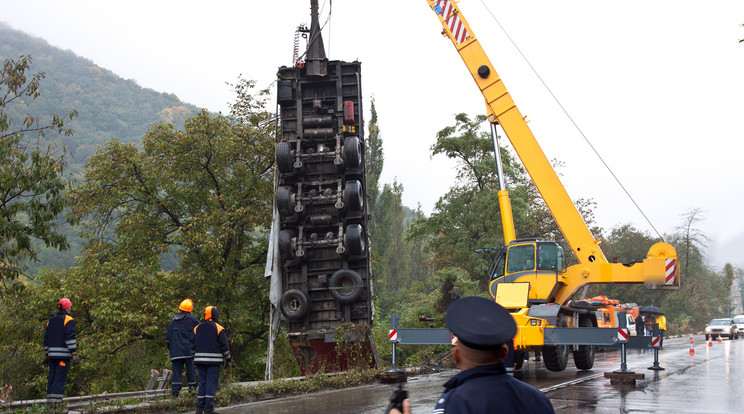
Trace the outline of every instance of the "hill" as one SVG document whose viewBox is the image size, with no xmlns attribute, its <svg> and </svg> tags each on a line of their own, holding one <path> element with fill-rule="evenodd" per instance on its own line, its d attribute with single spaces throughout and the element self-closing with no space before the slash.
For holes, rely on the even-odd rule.
<svg viewBox="0 0 744 414">
<path fill-rule="evenodd" d="M 127 80 L 85 58 L 77 56 L 73 52 L 53 47 L 46 41 L 11 28 L 8 24 L 0 22 L 0 60 L 15 59 L 22 55 L 30 55 L 33 61 L 31 72 L 46 72 L 46 77 L 40 85 L 41 98 L 24 108 L 7 108 L 12 118 L 19 122 L 27 112 L 36 115 L 57 113 L 62 114 L 74 109 L 78 111 L 78 117 L 68 125 L 76 131 L 71 137 L 55 137 L 57 143 L 65 146 L 73 155 L 67 171 L 74 174 L 81 172 L 86 159 L 95 152 L 97 147 L 114 138 L 126 143 L 139 142 L 150 124 L 158 121 L 173 122 L 180 127 L 186 119 L 198 112 L 199 108 L 181 101 L 175 95 L 142 88 L 132 80 Z"/>
<path fill-rule="evenodd" d="M 23 54 L 32 57 L 31 71 L 27 74 L 43 72 L 47 75 L 39 87 L 42 97 L 25 105 L 12 105 L 6 109 L 10 117 L 17 125 L 21 123 L 27 113 L 40 117 L 46 123 L 53 113 L 64 114 L 74 109 L 78 111 L 78 117 L 66 124 L 76 132 L 71 136 L 48 136 L 56 143 L 67 148 L 71 154 L 65 174 L 78 177 L 83 171 L 86 161 L 98 148 L 114 138 L 125 143 L 139 143 L 150 124 L 162 121 L 174 123 L 180 129 L 186 119 L 198 113 L 199 108 L 181 101 L 173 94 L 163 93 L 140 87 L 135 81 L 123 79 L 107 69 L 100 67 L 88 59 L 78 56 L 71 51 L 53 47 L 46 41 L 11 28 L 8 24 L 0 22 L 0 60 L 17 59 Z M 27 272 L 31 275 L 43 267 L 68 267 L 73 264 L 75 256 L 79 254 L 82 241 L 69 225 L 62 229 L 71 245 L 71 249 L 60 253 L 54 249 L 40 249 L 39 262 L 30 264 Z"/>
</svg>

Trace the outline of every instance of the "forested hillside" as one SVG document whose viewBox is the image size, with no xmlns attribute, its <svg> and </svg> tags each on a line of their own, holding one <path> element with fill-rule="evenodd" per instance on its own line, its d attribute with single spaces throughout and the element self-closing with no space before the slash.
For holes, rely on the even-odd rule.
<svg viewBox="0 0 744 414">
<path fill-rule="evenodd" d="M 183 127 L 184 121 L 198 112 L 198 107 L 180 101 L 175 95 L 142 88 L 132 80 L 127 80 L 85 58 L 52 46 L 45 40 L 28 35 L 0 21 L 0 61 L 18 58 L 23 55 L 32 57 L 31 73 L 43 72 L 47 75 L 40 84 L 40 91 L 44 98 L 40 100 L 29 100 L 25 106 L 10 106 L 6 109 L 10 119 L 21 122 L 27 114 L 41 114 L 41 122 L 48 122 L 52 114 L 76 110 L 78 116 L 66 124 L 75 131 L 73 135 L 49 135 L 50 139 L 68 150 L 70 154 L 65 172 L 67 176 L 77 177 L 81 174 L 87 161 L 96 151 L 98 147 L 113 139 L 126 143 L 139 143 L 151 124 L 157 122 L 172 122 L 179 128 Z M 70 249 L 60 252 L 55 249 L 41 248 L 36 262 L 29 262 L 28 274 L 32 275 L 45 267 L 69 267 L 80 252 L 81 240 L 74 229 L 65 224 L 61 229 L 70 243 Z"/>
<path fill-rule="evenodd" d="M 65 146 L 72 154 L 67 171 L 73 174 L 80 173 L 87 159 L 95 153 L 98 145 L 103 145 L 113 138 L 125 143 L 140 142 L 151 123 L 162 121 L 171 122 L 182 128 L 184 120 L 199 112 L 197 107 L 182 102 L 173 94 L 162 93 L 140 87 L 132 80 L 123 79 L 107 69 L 97 66 L 94 62 L 66 51 L 50 46 L 48 42 L 13 29 L 0 21 L 0 60 L 15 59 L 22 55 L 32 56 L 31 72 L 46 72 L 46 78 L 40 85 L 44 100 L 31 102 L 26 108 L 7 108 L 11 119 L 22 120 L 25 113 L 49 114 L 66 110 L 76 109 L 79 116 L 68 124 L 75 132 L 71 137 L 58 136 L 58 144 Z"/>
</svg>

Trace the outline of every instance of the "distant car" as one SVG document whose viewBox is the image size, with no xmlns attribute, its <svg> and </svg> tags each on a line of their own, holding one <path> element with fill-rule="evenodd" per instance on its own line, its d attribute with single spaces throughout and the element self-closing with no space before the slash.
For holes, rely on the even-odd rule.
<svg viewBox="0 0 744 414">
<path fill-rule="evenodd" d="M 733 317 L 734 322 L 736 325 L 740 333 L 744 332 L 744 315 L 737 315 Z"/>
<path fill-rule="evenodd" d="M 705 327 L 705 339 L 714 339 L 720 336 L 723 337 L 727 337 L 730 339 L 738 339 L 739 331 L 736 325 L 733 318 L 720 318 L 718 319 L 714 319 Z"/>
</svg>

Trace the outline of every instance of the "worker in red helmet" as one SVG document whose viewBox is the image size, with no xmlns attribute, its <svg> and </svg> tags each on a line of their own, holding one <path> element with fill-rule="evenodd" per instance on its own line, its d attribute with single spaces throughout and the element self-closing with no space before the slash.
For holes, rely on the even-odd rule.
<svg viewBox="0 0 744 414">
<path fill-rule="evenodd" d="M 77 353 L 76 332 L 75 322 L 71 315 L 72 302 L 67 298 L 63 298 L 57 303 L 58 312 L 47 323 L 42 345 L 46 356 L 44 361 L 49 367 L 47 390 L 47 403 L 50 413 L 59 410 L 64 397 L 64 393 L 67 376 L 71 362 L 77 364 L 80 360 Z"/>
<path fill-rule="evenodd" d="M 194 345 L 195 338 L 194 329 L 199 323 L 198 319 L 191 314 L 193 308 L 193 304 L 192 300 L 187 298 L 182 301 L 179 306 L 179 313 L 173 317 L 169 324 L 166 335 L 166 344 L 168 348 L 172 364 L 172 379 L 171 384 L 172 388 L 171 392 L 173 397 L 178 397 L 183 385 L 183 377 L 182 372 L 185 367 L 189 390 L 192 395 L 196 393 L 196 372 L 193 365 L 193 357 L 191 351 Z"/>
<path fill-rule="evenodd" d="M 204 413 L 209 414 L 214 413 L 214 402 L 221 365 L 225 363 L 230 363 L 231 359 L 227 337 L 225 329 L 218 323 L 218 308 L 209 305 L 205 310 L 205 320 L 193 329 L 196 336 L 194 362 L 198 369 L 199 383 L 197 397 L 196 414 Z"/>
</svg>

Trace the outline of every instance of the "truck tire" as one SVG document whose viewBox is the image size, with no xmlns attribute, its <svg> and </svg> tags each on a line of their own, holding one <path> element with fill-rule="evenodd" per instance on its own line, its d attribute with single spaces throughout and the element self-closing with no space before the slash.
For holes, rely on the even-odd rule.
<svg viewBox="0 0 744 414">
<path fill-rule="evenodd" d="M 276 148 L 276 161 L 279 172 L 284 173 L 292 173 L 294 170 L 294 157 L 292 157 L 291 152 L 290 143 L 284 141 L 277 143 Z"/>
<path fill-rule="evenodd" d="M 557 372 L 565 370 L 568 361 L 569 351 L 569 345 L 558 345 L 554 346 L 542 346 L 542 354 L 545 365 L 548 370 Z M 567 327 L 566 318 L 564 314 L 558 314 L 556 320 L 556 327 Z"/>
<path fill-rule="evenodd" d="M 292 232 L 288 230 L 281 230 L 279 234 L 278 240 L 280 256 L 286 259 L 293 259 L 296 257 L 294 249 L 292 249 L 292 245 L 291 240 L 293 236 Z"/>
<path fill-rule="evenodd" d="M 362 293 L 364 286 L 362 278 L 356 271 L 349 269 L 340 269 L 333 274 L 329 280 L 329 286 L 331 294 L 339 303 L 349 303 L 357 301 Z"/>
<path fill-rule="evenodd" d="M 292 188 L 288 186 L 281 186 L 277 188 L 276 197 L 277 208 L 280 215 L 284 217 L 292 215 L 294 212 L 294 204 L 292 201 Z"/>
<path fill-rule="evenodd" d="M 594 347 L 590 345 L 579 345 L 577 350 L 573 351 L 573 355 L 574 363 L 577 369 L 582 370 L 587 370 L 592 369 L 595 357 Z M 594 326 L 590 318 L 585 318 L 580 321 L 580 327 L 594 327 Z"/>
<path fill-rule="evenodd" d="M 366 237 L 363 228 L 361 224 L 353 224 L 346 227 L 346 246 L 349 252 L 353 256 L 360 256 L 365 254 L 366 244 Z"/>
<path fill-rule="evenodd" d="M 289 319 L 294 320 L 303 318 L 307 312 L 308 308 L 308 299 L 304 292 L 296 289 L 290 289 L 283 293 L 280 303 L 280 308 L 283 314 Z"/>
<path fill-rule="evenodd" d="M 343 154 L 347 169 L 348 168 L 358 168 L 362 163 L 362 152 L 361 143 L 358 137 L 353 136 L 345 138 L 343 145 Z"/>
<path fill-rule="evenodd" d="M 360 180 L 352 180 L 346 182 L 345 186 L 344 195 L 344 202 L 350 212 L 358 212 L 363 210 L 364 202 L 364 194 Z"/>
</svg>

